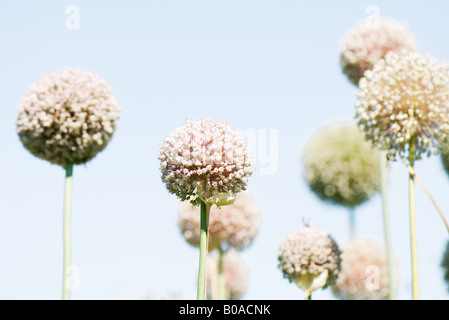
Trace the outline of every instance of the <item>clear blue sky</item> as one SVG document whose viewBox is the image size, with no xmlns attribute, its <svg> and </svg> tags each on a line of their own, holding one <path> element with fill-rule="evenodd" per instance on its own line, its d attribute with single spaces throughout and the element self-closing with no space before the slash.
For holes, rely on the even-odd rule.
<svg viewBox="0 0 449 320">
<path fill-rule="evenodd" d="M 448 4 L 441 1 L 317 1 L 311 2 L 289 1 L 95 1 L 1 1 L 0 6 L 0 107 L 3 113 L 0 120 L 0 299 L 60 299 L 62 283 L 62 203 L 64 173 L 62 169 L 34 157 L 22 147 L 15 129 L 18 102 L 32 83 L 43 75 L 70 66 L 84 68 L 100 75 L 111 85 L 123 109 L 118 130 L 107 149 L 86 165 L 75 167 L 73 201 L 73 263 L 80 269 L 80 288 L 73 291 L 72 299 L 126 299 L 195 298 L 198 251 L 185 243 L 177 227 L 177 199 L 166 191 L 160 179 L 158 152 L 164 137 L 187 120 L 206 116 L 250 132 L 268 132 L 273 128 L 278 134 L 278 167 L 274 174 L 262 175 L 265 164 L 261 157 L 255 159 L 256 172 L 248 183 L 263 210 L 263 224 L 254 244 L 241 253 L 251 271 L 250 285 L 244 299 L 303 299 L 303 292 L 283 278 L 276 265 L 279 240 L 306 220 L 313 226 L 324 228 L 340 243 L 347 241 L 349 232 L 345 209 L 322 203 L 308 189 L 302 177 L 300 155 L 308 138 L 322 126 L 354 117 L 354 88 L 342 74 L 339 65 L 339 40 L 352 25 L 373 13 L 365 10 L 372 5 L 377 6 L 380 16 L 406 21 L 417 39 L 421 53 L 429 53 L 441 60 L 449 61 Z M 449 299 L 440 264 L 448 235 L 436 211 L 422 190 L 417 185 L 418 245 L 420 288 L 422 299 Z M 389 179 L 389 193 L 394 252 L 399 264 L 401 276 L 398 298 L 410 299 L 407 172 L 400 163 L 394 163 Z M 449 217 L 449 178 L 443 170 L 438 156 L 418 162 L 416 171 L 431 191 L 445 214 Z M 357 230 L 359 235 L 383 241 L 380 197 L 376 196 L 357 210 Z M 66 27 L 66 7 L 75 4 L 80 12 L 79 29 L 71 30 Z M 314 299 L 334 299 L 329 290 L 314 293 Z"/>
</svg>

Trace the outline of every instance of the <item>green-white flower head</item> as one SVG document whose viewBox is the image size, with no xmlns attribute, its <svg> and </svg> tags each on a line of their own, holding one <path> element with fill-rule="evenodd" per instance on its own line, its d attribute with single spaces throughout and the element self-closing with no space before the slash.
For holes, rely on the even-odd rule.
<svg viewBox="0 0 449 320">
<path fill-rule="evenodd" d="M 220 247 L 225 250 L 231 248 L 242 250 L 252 244 L 253 240 L 257 235 L 261 224 L 261 211 L 257 203 L 249 191 L 247 190 L 237 194 L 235 202 L 231 205 L 225 206 L 219 208 L 214 206 L 211 209 L 209 217 L 209 243 L 208 248 L 210 252 Z M 179 215 L 178 224 L 184 237 L 188 243 L 196 247 L 200 246 L 200 208 L 187 202 L 181 202 L 178 209 Z"/>
<path fill-rule="evenodd" d="M 228 250 L 223 255 L 223 274 L 225 282 L 226 292 L 228 296 L 227 298 L 231 300 L 239 300 L 246 292 L 248 287 L 250 271 L 247 265 L 238 252 L 234 250 Z M 216 290 L 217 290 L 218 262 L 218 258 L 216 254 L 208 256 L 207 265 L 208 274 L 207 276 L 209 297 L 212 298 L 212 295 L 217 295 Z"/>
<path fill-rule="evenodd" d="M 440 144 L 447 139 L 449 130 L 449 81 L 448 64 L 438 62 L 430 56 L 423 57 L 417 52 L 400 54 L 390 52 L 374 66 L 372 70 L 366 72 L 359 84 L 360 90 L 357 95 L 356 106 L 356 118 L 361 129 L 365 131 L 367 138 L 380 148 L 388 151 L 389 158 L 394 159 L 398 156 L 406 158 L 412 157 L 416 160 L 421 158 L 423 154 L 431 155 L 433 149 L 436 153 Z M 414 151 L 410 152 L 410 145 L 415 146 Z"/>
<path fill-rule="evenodd" d="M 442 261 L 441 266 L 443 269 L 444 275 L 444 279 L 445 281 L 448 286 L 448 292 L 449 290 L 449 243 L 448 241 L 446 248 L 445 252 L 444 252 Z"/>
<path fill-rule="evenodd" d="M 379 152 L 365 138 L 363 132 L 352 122 L 345 122 L 332 125 L 324 128 L 315 133 L 309 141 L 303 153 L 302 159 L 305 178 L 310 188 L 320 199 L 344 206 L 351 207 L 359 205 L 368 199 L 379 190 Z"/>
<path fill-rule="evenodd" d="M 342 40 L 340 45 L 341 49 L 340 62 L 343 71 L 354 85 L 358 85 L 359 81 L 363 76 L 365 71 L 370 69 L 389 52 L 416 51 L 417 45 L 414 36 L 407 30 L 407 26 L 403 23 L 398 22 L 391 19 L 382 18 L 376 19 L 367 19 L 360 22 L 350 29 Z"/>
<path fill-rule="evenodd" d="M 219 206 L 231 204 L 235 199 L 235 195 L 246 188 L 248 178 L 253 172 L 249 151 L 243 136 L 237 131 L 225 124 L 204 118 L 194 121 L 186 121 L 185 125 L 174 130 L 165 140 L 160 150 L 160 155 L 162 178 L 169 192 L 178 196 L 181 201 L 189 201 L 195 205 L 199 205 L 201 201 Z"/>
<path fill-rule="evenodd" d="M 26 95 L 19 103 L 19 114 L 16 125 L 19 137 L 25 148 L 34 155 L 55 164 L 65 167 L 68 163 L 77 164 L 85 163 L 93 158 L 106 147 L 111 138 L 120 115 L 120 108 L 109 85 L 93 73 L 77 69 L 68 68 L 61 71 L 49 74 L 32 84 Z"/>
<path fill-rule="evenodd" d="M 281 241 L 278 256 L 279 266 L 285 278 L 295 283 L 308 294 L 317 289 L 326 287 L 333 284 L 337 278 L 340 266 L 340 251 L 335 241 L 322 229 L 306 226 L 287 234 Z"/>
<path fill-rule="evenodd" d="M 388 298 L 389 290 L 389 277 L 386 247 L 382 244 L 370 239 L 355 239 L 340 246 L 342 252 L 341 257 L 341 269 L 336 282 L 332 287 L 333 294 L 338 298 L 346 300 L 383 300 Z M 396 285 L 398 281 L 398 270 L 396 265 L 394 271 Z"/>
</svg>

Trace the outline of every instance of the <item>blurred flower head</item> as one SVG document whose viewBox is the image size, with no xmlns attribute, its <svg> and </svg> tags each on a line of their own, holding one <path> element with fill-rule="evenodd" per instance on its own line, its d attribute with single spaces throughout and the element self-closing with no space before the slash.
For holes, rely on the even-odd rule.
<svg viewBox="0 0 449 320">
<path fill-rule="evenodd" d="M 345 206 L 352 207 L 359 205 L 368 199 L 379 190 L 379 152 L 365 138 L 363 133 L 352 121 L 329 126 L 318 131 L 309 141 L 303 153 L 302 158 L 305 178 L 312 191 L 321 199 Z"/>
<path fill-rule="evenodd" d="M 245 189 L 249 177 L 253 171 L 248 147 L 242 135 L 236 130 L 231 129 L 228 125 L 208 119 L 201 119 L 194 121 L 188 121 L 182 126 L 174 130 L 172 134 L 166 137 L 160 151 L 159 159 L 161 163 L 162 179 L 170 193 L 177 195 L 183 201 L 189 200 L 193 205 L 199 205 L 201 201 L 211 204 L 226 205 L 233 202 L 237 193 Z"/>
<path fill-rule="evenodd" d="M 244 295 L 247 290 L 249 281 L 249 268 L 237 251 L 233 250 L 228 250 L 223 255 L 223 274 L 228 295 L 230 300 L 238 300 Z M 207 261 L 208 265 L 207 267 L 208 273 L 207 280 L 208 278 L 208 294 L 210 294 L 210 298 L 213 298 L 212 295 L 216 295 L 215 291 L 217 290 L 218 262 L 218 256 L 216 255 L 210 255 Z"/>
<path fill-rule="evenodd" d="M 68 68 L 61 71 L 49 74 L 32 84 L 25 96 L 19 103 L 19 115 L 16 123 L 19 137 L 25 148 L 30 151 L 33 155 L 57 165 L 65 166 L 69 163 L 76 164 L 85 163 L 93 158 L 106 147 L 116 127 L 116 123 L 120 115 L 120 108 L 109 85 L 93 73 L 77 69 Z"/>
<path fill-rule="evenodd" d="M 261 223 L 261 212 L 259 207 L 250 192 L 247 190 L 237 194 L 235 202 L 230 205 L 222 207 L 212 207 L 209 216 L 209 242 L 208 249 L 211 251 L 220 247 L 225 250 L 232 248 L 241 250 L 249 246 L 258 233 Z M 188 243 L 199 248 L 200 240 L 200 208 L 192 205 L 188 202 L 180 202 L 178 209 L 179 215 L 178 224 L 184 237 Z"/>
<path fill-rule="evenodd" d="M 384 18 L 380 19 L 368 19 L 360 22 L 347 32 L 340 45 L 341 49 L 340 60 L 341 67 L 348 78 L 353 84 L 358 85 L 359 81 L 363 76 L 365 71 L 370 69 L 389 52 L 416 51 L 417 45 L 414 36 L 407 30 L 407 26 L 403 23 L 398 22 L 391 19 Z"/>
<path fill-rule="evenodd" d="M 332 287 L 332 291 L 337 298 L 349 300 L 380 300 L 387 299 L 389 292 L 389 278 L 387 254 L 385 246 L 370 239 L 355 239 L 340 246 L 342 252 L 341 257 L 341 269 L 336 282 Z M 398 282 L 398 268 L 394 269 L 396 282 Z"/>
<path fill-rule="evenodd" d="M 449 243 L 448 241 L 446 248 L 445 252 L 444 252 L 442 261 L 441 266 L 443 269 L 444 275 L 444 279 L 445 281 L 448 286 L 448 292 L 449 290 Z"/>
<path fill-rule="evenodd" d="M 336 243 L 324 230 L 317 228 L 306 226 L 287 234 L 281 241 L 278 256 L 279 266 L 285 278 L 296 283 L 298 286 L 309 294 L 316 289 L 323 288 L 333 284 L 337 278 L 340 266 L 340 252 Z"/>
</svg>

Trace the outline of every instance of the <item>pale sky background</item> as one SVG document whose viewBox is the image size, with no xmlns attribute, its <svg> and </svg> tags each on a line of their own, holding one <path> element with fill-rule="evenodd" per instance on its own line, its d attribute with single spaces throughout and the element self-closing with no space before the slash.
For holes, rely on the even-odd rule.
<svg viewBox="0 0 449 320">
<path fill-rule="evenodd" d="M 83 68 L 98 74 L 110 84 L 122 108 L 119 127 L 107 149 L 86 165 L 75 167 L 73 199 L 73 263 L 80 270 L 80 288 L 72 292 L 72 299 L 150 299 L 171 298 L 195 299 L 198 251 L 184 241 L 177 226 L 177 198 L 167 192 L 160 178 L 158 152 L 164 138 L 185 121 L 205 117 L 228 123 L 233 128 L 267 133 L 272 129 L 278 133 L 278 144 L 267 147 L 279 156 L 275 174 L 263 175 L 264 159 L 254 157 L 256 170 L 248 185 L 262 208 L 263 220 L 259 234 L 251 247 L 241 253 L 252 273 L 245 299 L 303 299 L 303 292 L 284 278 L 276 265 L 279 241 L 289 232 L 302 226 L 304 221 L 328 231 L 340 245 L 348 240 L 348 222 L 346 209 L 323 203 L 309 191 L 303 179 L 300 156 L 310 136 L 323 126 L 354 117 L 354 88 L 342 73 L 339 64 L 339 41 L 356 22 L 376 14 L 407 22 L 417 39 L 421 53 L 430 53 L 440 60 L 449 61 L 449 4 L 442 1 L 313 1 L 125 1 L 0 1 L 0 107 L 3 113 L 0 122 L 0 299 L 60 299 L 62 283 L 62 217 L 64 172 L 61 168 L 36 158 L 23 148 L 16 133 L 17 104 L 31 84 L 45 74 L 70 66 Z M 449 295 L 440 266 L 448 235 L 435 209 L 421 188 L 417 186 L 418 241 L 420 296 L 424 299 L 448 299 Z M 389 179 L 389 190 L 393 246 L 400 270 L 399 299 L 411 299 L 410 272 L 407 172 L 401 163 L 394 163 Z M 445 214 L 449 218 L 449 178 L 443 169 L 438 156 L 417 162 L 417 173 L 430 190 Z M 383 241 L 381 198 L 377 195 L 357 210 L 357 233 L 361 236 Z M 79 7 L 79 29 L 71 30 L 66 27 L 66 9 L 70 4 Z M 314 292 L 313 299 L 335 299 L 328 289 Z"/>
</svg>

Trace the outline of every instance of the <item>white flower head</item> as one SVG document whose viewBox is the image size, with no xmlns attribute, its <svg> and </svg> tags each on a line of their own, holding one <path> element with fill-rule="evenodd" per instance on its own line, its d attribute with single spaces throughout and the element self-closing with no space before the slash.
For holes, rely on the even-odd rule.
<svg viewBox="0 0 449 320">
<path fill-rule="evenodd" d="M 33 155 L 58 165 L 65 166 L 69 163 L 76 164 L 81 164 L 90 160 L 106 147 L 116 127 L 116 122 L 120 116 L 120 108 L 109 85 L 93 73 L 77 69 L 68 68 L 61 71 L 49 74 L 32 84 L 26 95 L 19 103 L 19 115 L 17 121 L 17 129 L 19 137 L 25 148 L 29 150 Z"/>
<path fill-rule="evenodd" d="M 387 254 L 385 246 L 370 239 L 362 239 L 353 240 L 340 246 L 342 252 L 341 257 L 341 269 L 337 281 L 332 286 L 332 290 L 335 296 L 341 299 L 350 300 L 383 300 L 388 298 L 389 290 L 389 278 Z M 398 269 L 395 263 L 394 274 L 396 285 L 398 282 Z"/>
<path fill-rule="evenodd" d="M 429 56 L 424 57 L 415 52 L 400 54 L 390 52 L 374 66 L 372 70 L 366 72 L 359 84 L 360 90 L 357 95 L 356 104 L 356 118 L 361 129 L 365 131 L 366 137 L 381 149 L 387 150 L 390 158 L 395 159 L 398 155 L 405 158 L 412 157 L 416 160 L 421 159 L 423 153 L 430 157 L 432 150 L 437 153 L 441 143 L 447 139 L 449 131 L 449 80 L 448 65 L 444 63 L 439 63 L 433 58 Z"/>
<path fill-rule="evenodd" d="M 237 130 L 232 129 L 226 124 L 204 118 L 194 121 L 186 121 L 185 125 L 174 130 L 165 140 L 160 150 L 160 156 L 162 179 L 170 193 L 177 195 L 183 201 L 187 200 L 196 206 L 202 201 L 210 204 L 227 205 L 233 202 L 237 193 L 245 189 L 250 175 L 253 171 L 249 150 L 243 137 Z"/>
<path fill-rule="evenodd" d="M 347 32 L 340 45 L 341 49 L 340 62 L 343 71 L 354 85 L 358 85 L 359 81 L 363 76 L 366 71 L 372 69 L 373 66 L 389 52 L 416 51 L 417 47 L 416 41 L 413 35 L 407 30 L 407 26 L 403 23 L 390 19 L 384 18 L 376 19 L 375 27 L 373 27 L 371 19 L 367 19 L 358 23 L 351 29 Z"/>
<path fill-rule="evenodd" d="M 352 122 L 336 123 L 321 129 L 311 137 L 303 153 L 302 160 L 305 178 L 310 189 L 322 200 L 349 207 L 354 207 L 366 201 L 378 191 L 380 186 L 379 175 L 379 153 L 365 137 L 362 131 Z"/>
<path fill-rule="evenodd" d="M 340 251 L 335 241 L 322 229 L 306 226 L 287 234 L 285 238 L 282 239 L 278 254 L 279 266 L 285 278 L 296 283 L 298 286 L 309 294 L 313 291 L 333 284 L 337 278 L 340 266 Z"/>
</svg>

